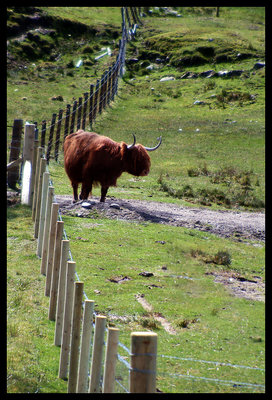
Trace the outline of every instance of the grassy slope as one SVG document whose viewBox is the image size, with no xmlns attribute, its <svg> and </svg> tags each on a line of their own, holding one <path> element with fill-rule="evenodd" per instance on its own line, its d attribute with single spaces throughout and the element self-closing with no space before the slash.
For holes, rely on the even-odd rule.
<svg viewBox="0 0 272 400">
<path fill-rule="evenodd" d="M 94 298 L 97 312 L 121 317 L 114 322 L 120 329 L 120 340 L 129 347 L 129 334 L 130 330 L 158 329 L 159 341 L 158 353 L 186 357 L 264 367 L 264 303 L 235 298 L 204 272 L 229 268 L 250 278 L 255 274 L 264 278 L 264 248 L 218 238 L 212 235 L 179 228 L 146 224 L 131 224 L 103 219 L 87 220 L 68 216 L 63 219 L 79 274 L 89 298 Z M 205 80 L 159 82 L 159 77 L 171 74 L 177 76 L 182 74 L 169 66 L 148 76 L 137 76 L 136 81 L 129 81 L 136 72 L 129 70 L 116 102 L 97 122 L 95 129 L 100 133 L 108 133 L 113 139 L 130 141 L 132 132 L 137 132 L 137 140 L 147 145 L 153 145 L 155 138 L 162 133 L 164 142 L 159 152 L 152 153 L 152 167 L 150 175 L 143 180 L 124 175 L 119 181 L 118 188 L 111 188 L 109 193 L 119 197 L 142 198 L 183 203 L 180 199 L 169 197 L 167 193 L 160 190 L 158 179 L 161 175 L 168 186 L 177 190 L 186 183 L 194 189 L 213 184 L 206 175 L 188 176 L 188 169 L 206 168 L 213 173 L 227 166 L 240 170 L 252 170 L 250 177 L 255 195 L 264 199 L 264 164 L 263 159 L 264 137 L 264 80 L 261 71 L 249 79 L 230 80 L 216 79 L 214 87 L 209 89 Z M 39 276 L 39 262 L 35 255 L 36 244 L 32 237 L 33 229 L 29 210 L 21 206 L 8 210 L 8 392 L 61 392 L 66 390 L 66 384 L 57 378 L 59 350 L 53 346 L 54 324 L 47 320 L 48 299 L 43 296 L 44 278 Z M 41 110 L 46 116 L 55 110 L 55 103 L 48 99 L 53 95 L 64 94 L 65 101 L 70 101 L 71 91 L 76 96 L 82 94 L 89 82 L 90 71 L 75 71 L 74 78 L 54 72 L 55 80 L 50 81 L 45 72 L 36 72 L 34 65 L 31 74 L 12 75 L 8 83 L 8 96 L 14 98 L 7 109 L 10 121 L 15 117 L 38 118 Z M 169 378 L 168 372 L 228 379 L 235 381 L 263 383 L 263 372 L 230 369 L 208 370 L 204 364 L 190 364 L 159 358 L 159 375 L 157 387 L 166 392 L 239 392 L 252 390 L 187 380 Z M 255 12 L 254 16 L 226 8 L 218 21 L 204 16 L 183 17 L 182 28 L 197 30 L 215 24 L 225 27 L 225 17 L 235 25 L 240 34 L 256 46 L 262 31 L 249 29 L 261 18 Z M 155 311 L 163 314 L 179 333 L 171 337 L 145 312 L 135 299 L 137 293 L 143 294 Z M 221 94 L 223 89 L 258 94 L 256 103 L 244 101 L 227 103 L 224 109 L 210 94 Z M 147 37 L 149 26 L 158 34 L 180 29 L 180 19 L 149 18 L 142 30 L 143 37 Z M 50 162 L 50 172 L 58 194 L 71 192 L 69 182 L 63 172 L 62 159 L 59 164 Z M 192 257 L 197 252 L 211 258 L 219 250 L 229 252 L 232 261 L 230 267 L 204 263 L 201 257 Z M 110 283 L 107 279 L 123 275 L 132 279 L 123 284 Z M 143 269 L 153 272 L 155 276 L 148 279 L 138 275 Z M 197 99 L 209 102 L 211 107 L 191 105 Z M 209 69 L 209 65 L 184 68 L 195 71 Z M 250 68 L 246 59 L 238 68 Z M 180 275 L 190 277 L 196 280 L 174 278 Z M 32 101 L 20 100 L 25 93 Z M 237 124 L 225 124 L 227 117 Z M 34 103 L 41 100 L 39 111 Z M 122 319 L 125 315 L 128 319 L 126 324 Z M 225 64 L 214 68 L 224 69 Z M 49 12 L 59 12 L 56 7 Z M 159 240 L 166 244 L 155 243 Z"/>
</svg>

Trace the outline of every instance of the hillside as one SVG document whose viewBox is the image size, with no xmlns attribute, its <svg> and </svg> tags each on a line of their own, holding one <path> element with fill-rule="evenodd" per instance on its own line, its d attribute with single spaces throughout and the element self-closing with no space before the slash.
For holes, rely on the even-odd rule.
<svg viewBox="0 0 272 400">
<path fill-rule="evenodd" d="M 119 86 L 125 96 L 132 100 L 129 115 L 142 115 L 142 126 L 132 120 L 123 124 L 124 115 L 118 115 L 119 123 L 115 134 L 115 127 L 101 126 L 103 133 L 110 129 L 112 138 L 116 140 L 130 140 L 131 132 L 137 126 L 137 140 L 153 145 L 154 140 L 148 139 L 148 131 L 154 131 L 154 136 L 163 134 L 165 140 L 163 164 L 155 166 L 155 179 L 160 190 L 159 196 L 196 201 L 204 206 L 216 203 L 227 207 L 236 205 L 257 208 L 264 208 L 264 173 L 263 154 L 265 65 L 264 58 L 264 8 L 220 7 L 220 17 L 215 17 L 213 7 L 185 7 L 173 9 L 155 7 L 142 20 L 142 24 L 135 39 L 127 47 L 126 66 L 127 72 Z M 118 49 L 121 16 L 119 7 L 85 8 L 53 7 L 29 8 L 10 8 L 8 23 L 9 40 L 8 49 L 8 99 L 12 97 L 12 102 L 8 102 L 8 125 L 12 125 L 13 118 L 23 118 L 29 122 L 49 120 L 58 107 L 62 108 L 87 90 L 90 83 L 94 83 L 111 64 Z M 174 150 L 174 155 L 168 152 L 173 143 L 178 144 L 180 140 L 185 146 L 181 171 L 177 163 L 178 151 Z M 213 160 L 214 146 L 225 150 L 219 159 Z M 113 55 L 95 60 L 108 46 Z M 245 163 L 239 163 L 244 154 L 251 154 Z M 211 181 L 205 193 L 201 182 Z M 180 186 L 178 177 L 181 173 L 184 185 Z M 95 129 L 100 130 L 98 119 Z M 233 158 L 233 145 L 237 150 Z M 168 160 L 170 155 L 174 156 L 174 161 Z M 181 116 L 179 110 L 187 110 Z M 124 108 L 130 104 L 126 100 Z M 230 133 L 223 136 L 222 131 Z M 227 194 L 228 181 L 230 186 Z"/>
</svg>

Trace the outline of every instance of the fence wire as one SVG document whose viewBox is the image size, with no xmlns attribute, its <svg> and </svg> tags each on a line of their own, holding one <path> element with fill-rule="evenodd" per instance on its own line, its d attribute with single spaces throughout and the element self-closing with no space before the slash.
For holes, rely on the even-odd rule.
<svg viewBox="0 0 272 400">
<path fill-rule="evenodd" d="M 125 58 L 125 50 L 127 41 L 134 37 L 137 28 L 140 21 L 136 7 L 122 7 L 122 38 L 119 44 L 119 52 L 116 58 L 116 61 L 106 74 L 108 80 L 104 80 L 105 73 L 95 85 L 91 85 L 90 93 L 84 95 L 84 101 L 74 102 L 73 110 L 70 113 L 71 105 L 67 105 L 66 115 L 62 116 L 63 110 L 59 110 L 59 117 L 56 123 L 56 114 L 53 113 L 52 122 L 46 129 L 46 121 L 43 120 L 41 144 L 43 148 L 47 128 L 50 132 L 47 148 L 47 157 L 48 163 L 53 143 L 53 137 L 55 125 L 57 125 L 57 132 L 55 144 L 55 159 L 58 159 L 58 147 L 62 140 L 60 134 L 63 129 L 63 141 L 69 130 L 69 125 L 73 127 L 75 123 L 81 126 L 86 123 L 87 115 L 87 105 L 90 104 L 88 116 L 90 125 L 92 125 L 96 118 L 97 112 L 101 112 L 109 102 L 113 100 L 118 88 L 118 79 L 123 73 Z M 237 381 L 206 376 L 197 376 L 190 373 L 191 368 L 185 368 L 184 362 L 199 363 L 206 365 L 214 365 L 217 369 L 227 367 L 238 369 L 245 369 L 258 371 L 264 373 L 265 369 L 216 361 L 204 360 L 161 354 L 157 356 L 157 381 L 167 380 L 168 389 L 167 393 L 174 392 L 177 385 L 170 380 L 199 381 L 219 386 L 224 385 L 241 388 L 248 388 L 252 390 L 265 390 L 265 385 L 254 383 Z M 116 366 L 115 387 L 117 393 L 129 393 L 129 379 L 131 368 L 129 361 L 131 356 L 130 349 L 119 341 L 118 361 Z M 164 359 L 173 360 L 184 364 L 179 366 L 179 370 L 187 373 L 171 372 L 165 370 L 170 367 L 160 362 Z M 69 240 L 66 232 L 64 228 L 63 233 L 64 239 Z M 81 122 L 81 111 L 85 112 L 85 117 Z M 69 249 L 69 259 L 73 261 L 71 250 Z M 79 273 L 75 272 L 76 278 L 80 282 Z M 58 218 L 62 222 L 62 216 L 59 210 Z M 89 300 L 87 294 L 83 291 L 85 300 Z M 150 373 L 150 371 L 139 370 L 143 373 Z M 61 121 L 65 121 L 65 126 L 61 125 Z M 105 86 L 108 86 L 108 91 L 104 90 Z M 205 371 L 208 376 L 208 367 Z M 53 186 L 52 179 L 49 183 Z M 54 203 L 57 199 L 54 195 Z M 78 117 L 76 122 L 76 113 Z"/>
<path fill-rule="evenodd" d="M 46 119 L 42 120 L 40 145 L 44 148 L 47 135 L 48 136 L 47 149 L 46 153 L 47 163 L 49 163 L 53 146 L 55 151 L 54 156 L 55 160 L 58 161 L 60 144 L 64 142 L 66 136 L 80 129 L 85 129 L 86 124 L 92 128 L 98 116 L 114 99 L 118 91 L 119 78 L 123 76 L 124 70 L 126 47 L 127 42 L 135 37 L 137 27 L 142 24 L 140 20 L 141 11 L 141 7 L 121 7 L 122 21 L 122 33 L 119 42 L 119 48 L 116 60 L 110 68 L 102 74 L 101 78 L 97 80 L 95 85 L 90 85 L 90 90 L 82 95 L 79 99 L 74 101 L 73 105 L 69 104 L 66 105 L 66 110 L 61 109 L 57 112 L 52 114 L 51 122 L 47 123 Z"/>
<path fill-rule="evenodd" d="M 245 369 L 259 371 L 262 373 L 266 372 L 264 368 L 254 367 L 229 363 L 218 361 L 213 361 L 198 359 L 187 357 L 172 356 L 163 354 L 157 354 L 157 377 L 158 381 L 167 380 L 169 389 L 169 393 L 174 392 L 177 385 L 172 381 L 176 380 L 195 381 L 200 381 L 207 384 L 213 384 L 213 386 L 229 386 L 233 388 L 241 388 L 250 389 L 254 391 L 266 390 L 264 384 L 237 381 L 206 376 L 199 376 L 190 374 L 189 371 L 194 367 L 186 368 L 184 362 L 198 363 L 216 366 L 218 372 L 220 366 L 222 374 L 222 367 L 228 367 L 238 369 Z M 115 387 L 116 393 L 129 393 L 129 382 L 131 367 L 129 361 L 132 355 L 130 349 L 125 345 L 119 341 L 118 345 L 120 349 L 117 355 L 118 359 L 117 366 L 116 365 Z M 165 364 L 161 364 L 160 359 L 174 360 L 180 363 L 179 367 L 181 371 L 186 369 L 186 373 L 167 372 Z M 64 227 L 63 232 L 63 237 L 65 240 L 69 240 Z M 73 261 L 71 250 L 69 249 L 69 259 Z M 59 220 L 62 221 L 62 216 L 59 209 L 58 216 Z M 146 373 L 150 373 L 150 371 L 142 370 L 136 370 L 139 372 Z M 80 282 L 80 277 L 75 271 L 76 279 Z M 85 291 L 83 291 L 85 300 L 89 300 Z M 50 177 L 50 183 L 53 187 L 53 183 Z M 54 202 L 56 202 L 56 198 L 54 194 Z M 122 351 L 122 356 L 119 352 Z M 238 377 L 241 375 L 238 372 Z M 206 373 L 209 371 L 207 368 Z"/>
</svg>

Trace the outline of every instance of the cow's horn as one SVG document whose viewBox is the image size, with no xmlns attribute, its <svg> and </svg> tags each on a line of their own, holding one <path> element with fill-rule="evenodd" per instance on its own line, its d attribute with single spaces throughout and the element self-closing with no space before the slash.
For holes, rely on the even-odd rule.
<svg viewBox="0 0 272 400">
<path fill-rule="evenodd" d="M 155 150 L 161 145 L 162 141 L 162 136 L 158 137 L 157 139 L 159 142 L 156 146 L 152 148 L 146 147 L 144 148 L 148 151 L 153 151 Z"/>
<path fill-rule="evenodd" d="M 133 144 L 127 146 L 127 149 L 132 149 L 135 145 L 136 142 L 136 138 L 133 132 L 132 134 L 134 138 L 134 140 Z"/>
</svg>

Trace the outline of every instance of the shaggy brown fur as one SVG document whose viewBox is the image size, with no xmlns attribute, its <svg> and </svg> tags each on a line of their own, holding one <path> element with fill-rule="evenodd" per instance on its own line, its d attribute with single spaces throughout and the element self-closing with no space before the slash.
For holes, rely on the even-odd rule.
<svg viewBox="0 0 272 400">
<path fill-rule="evenodd" d="M 79 183 L 82 183 L 82 187 L 80 199 L 84 200 L 88 199 L 89 193 L 91 193 L 93 184 L 101 184 L 101 202 L 105 201 L 107 191 L 110 186 L 116 186 L 117 180 L 124 171 L 136 176 L 144 176 L 149 173 L 151 162 L 148 154 L 144 147 L 140 144 L 136 145 L 129 150 L 125 142 L 118 143 L 105 136 L 99 135 L 93 132 L 87 132 L 80 130 L 75 133 L 68 135 L 65 140 L 64 145 L 64 167 L 73 187 L 74 201 L 75 203 L 78 199 L 77 191 Z"/>
</svg>

